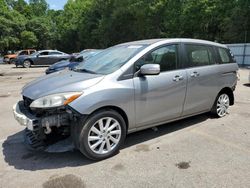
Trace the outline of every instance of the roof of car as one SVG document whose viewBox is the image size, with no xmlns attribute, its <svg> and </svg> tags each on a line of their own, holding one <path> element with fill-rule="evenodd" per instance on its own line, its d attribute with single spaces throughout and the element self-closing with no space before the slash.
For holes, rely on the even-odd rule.
<svg viewBox="0 0 250 188">
<path fill-rule="evenodd" d="M 163 38 L 159 39 L 152 39 L 142 40 L 130 42 L 124 43 L 119 45 L 150 45 L 160 42 L 178 42 L 195 43 L 204 44 L 216 46 L 222 47 L 226 47 L 226 45 L 218 43 L 205 40 L 196 39 L 182 38 Z"/>
<path fill-rule="evenodd" d="M 37 52 L 59 52 L 61 51 L 55 50 L 40 50 Z M 61 53 L 63 53 L 62 51 Z"/>
</svg>

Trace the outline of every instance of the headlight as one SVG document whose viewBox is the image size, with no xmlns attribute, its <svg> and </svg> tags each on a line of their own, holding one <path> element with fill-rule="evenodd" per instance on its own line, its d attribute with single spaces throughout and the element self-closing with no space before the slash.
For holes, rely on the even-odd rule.
<svg viewBox="0 0 250 188">
<path fill-rule="evenodd" d="M 32 108 L 46 108 L 57 107 L 61 106 L 66 105 L 73 101 L 79 97 L 80 97 L 82 93 L 80 92 L 71 92 L 69 93 L 62 93 L 50 95 L 43 97 L 40 98 L 32 102 L 30 106 Z"/>
</svg>

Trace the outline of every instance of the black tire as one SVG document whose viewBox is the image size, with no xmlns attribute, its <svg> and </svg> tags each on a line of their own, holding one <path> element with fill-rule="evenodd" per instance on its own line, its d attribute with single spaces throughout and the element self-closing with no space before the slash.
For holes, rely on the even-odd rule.
<svg viewBox="0 0 250 188">
<path fill-rule="evenodd" d="M 227 110 L 230 105 L 230 98 L 228 94 L 224 92 L 220 92 L 222 93 L 219 93 L 215 100 L 215 101 L 211 110 L 211 113 L 214 117 L 221 118 L 225 116 L 227 112 Z M 223 96 L 227 97 L 228 101 L 226 105 L 225 103 L 226 110 L 225 113 L 220 114 L 217 108 L 218 108 L 218 102 L 220 98 L 221 97 Z"/>
<path fill-rule="evenodd" d="M 31 66 L 31 61 L 29 60 L 24 60 L 23 65 L 24 68 L 30 68 Z"/>
<path fill-rule="evenodd" d="M 15 59 L 10 59 L 10 64 L 15 64 Z"/>
<path fill-rule="evenodd" d="M 78 139 L 78 143 L 75 144 L 78 145 L 78 149 L 88 158 L 92 160 L 102 160 L 110 157 L 118 153 L 120 148 L 124 141 L 126 136 L 126 124 L 122 116 L 117 112 L 113 110 L 109 109 L 105 110 L 98 111 L 93 114 L 85 121 L 80 121 L 78 122 L 78 126 L 82 126 L 80 133 L 74 135 L 74 139 Z M 120 130 L 121 133 L 119 137 L 119 141 L 116 144 L 114 143 L 111 144 L 115 144 L 113 149 L 111 151 L 107 151 L 107 153 L 102 154 L 98 154 L 93 151 L 90 147 L 89 144 L 88 137 L 91 131 L 90 131 L 93 126 L 97 125 L 97 121 L 104 118 L 110 118 L 116 120 L 120 125 Z M 104 140 L 106 138 L 102 137 L 103 141 L 102 141 L 100 145 L 102 145 L 102 142 L 107 142 L 105 141 Z M 107 143 L 105 143 L 106 145 L 106 151 L 107 149 Z M 106 132 L 106 137 L 108 134 L 108 132 Z M 94 143 L 101 141 L 99 140 Z M 84 124 L 81 123 L 85 122 L 84 123 Z M 110 144 L 110 139 L 109 142 Z"/>
</svg>

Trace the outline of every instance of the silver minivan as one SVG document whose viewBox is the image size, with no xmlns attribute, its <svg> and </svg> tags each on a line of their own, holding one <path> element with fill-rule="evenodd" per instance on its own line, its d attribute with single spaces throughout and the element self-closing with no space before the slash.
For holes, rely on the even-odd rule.
<svg viewBox="0 0 250 188">
<path fill-rule="evenodd" d="M 31 148 L 42 150 L 64 139 L 70 139 L 76 149 L 78 149 L 87 157 L 94 160 L 100 160 L 116 154 L 124 141 L 127 134 L 140 130 L 203 113 L 210 112 L 219 118 L 226 115 L 230 105 L 234 104 L 234 92 L 237 81 L 237 73 L 238 67 L 228 48 L 224 45 L 203 40 L 185 39 L 151 39 L 120 44 L 109 48 L 71 70 L 67 70 L 41 77 L 25 86 L 22 91 L 23 100 L 19 101 L 13 108 L 15 119 L 22 125 L 26 126 L 25 133 L 25 140 Z"/>
</svg>

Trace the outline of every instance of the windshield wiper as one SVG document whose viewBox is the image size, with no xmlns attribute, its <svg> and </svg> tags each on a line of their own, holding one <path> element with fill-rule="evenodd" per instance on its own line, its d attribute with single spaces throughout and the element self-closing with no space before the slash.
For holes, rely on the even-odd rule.
<svg viewBox="0 0 250 188">
<path fill-rule="evenodd" d="M 84 69 L 73 69 L 74 71 L 79 72 L 84 72 L 92 74 L 96 74 L 96 72 L 90 70 Z"/>
</svg>

